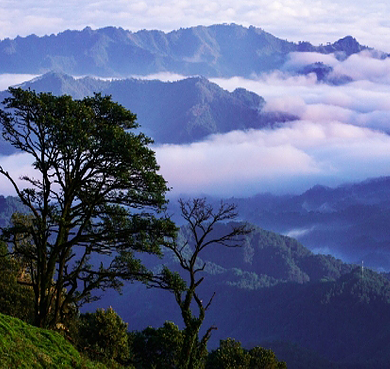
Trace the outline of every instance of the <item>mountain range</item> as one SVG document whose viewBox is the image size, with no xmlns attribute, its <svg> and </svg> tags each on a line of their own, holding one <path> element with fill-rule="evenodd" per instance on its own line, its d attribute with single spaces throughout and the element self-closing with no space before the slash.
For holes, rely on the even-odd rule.
<svg viewBox="0 0 390 369">
<path fill-rule="evenodd" d="M 199 289 L 200 298 L 207 300 L 216 293 L 207 312 L 203 330 L 212 325 L 218 326 L 210 338 L 209 349 L 217 348 L 219 340 L 232 336 L 248 348 L 258 345 L 272 349 L 280 360 L 287 361 L 289 369 L 386 369 L 389 361 L 390 303 L 390 281 L 388 275 L 380 274 L 358 265 L 348 264 L 332 256 L 313 253 L 295 239 L 252 226 L 253 231 L 243 239 L 241 247 L 229 248 L 217 244 L 202 250 L 200 264 L 207 263 L 203 274 L 204 280 Z M 146 288 L 142 283 L 126 284 L 122 295 L 108 289 L 99 301 L 89 304 L 85 308 L 92 312 L 96 307 L 104 308 L 112 306 L 129 325 L 129 330 L 141 330 L 148 326 L 159 327 L 168 319 L 181 326 L 182 319 L 173 295 L 169 291 Z M 163 259 L 149 257 L 144 261 L 157 272 L 162 264 L 180 273 L 181 269 L 173 254 L 166 252 Z M 23 210 L 12 198 L 0 197 L 0 214 L 2 219 L 15 210 Z M 214 227 L 215 236 L 226 234 L 231 224 L 220 223 Z M 191 231 L 183 224 L 178 240 L 191 242 Z"/>
<path fill-rule="evenodd" d="M 113 99 L 137 114 L 137 120 L 141 126 L 141 130 L 153 138 L 156 143 L 187 143 L 199 140 L 211 134 L 254 128 L 270 128 L 278 124 L 296 119 L 293 115 L 286 113 L 264 111 L 265 100 L 259 95 L 239 87 L 231 93 L 202 77 L 193 77 L 173 82 L 164 82 L 157 80 L 126 79 L 107 81 L 90 77 L 76 79 L 71 76 L 56 72 L 50 72 L 42 76 L 23 84 L 23 88 L 29 88 L 38 92 L 50 92 L 56 95 L 68 94 L 76 98 L 81 98 L 99 91 L 104 95 L 111 95 Z M 0 96 L 1 101 L 8 94 L 4 91 Z"/>
<path fill-rule="evenodd" d="M 209 77 L 251 76 L 277 69 L 286 61 L 289 52 L 316 52 L 326 54 L 335 53 L 341 59 L 369 48 L 359 44 L 351 35 L 326 45 L 314 46 L 308 42 L 295 43 L 280 39 L 255 26 L 247 28 L 236 24 L 222 24 L 207 27 L 203 26 L 181 29 L 167 33 L 155 30 L 142 30 L 134 33 L 120 28 L 110 27 L 94 30 L 88 27 L 81 31 L 68 30 L 59 34 L 41 37 L 33 35 L 0 41 L 0 70 L 4 73 L 20 73 L 41 74 L 54 70 L 73 75 L 94 75 L 104 77 L 128 77 L 132 75 L 145 75 L 167 71 L 184 75 L 201 75 Z M 387 57 L 385 53 L 379 53 L 380 57 Z"/>
<path fill-rule="evenodd" d="M 238 206 L 239 212 L 243 219 L 273 231 L 294 237 L 310 249 L 316 252 L 325 253 L 336 255 L 346 261 L 366 265 L 377 270 L 390 271 L 390 232 L 389 228 L 390 214 L 390 177 L 380 177 L 366 180 L 362 182 L 341 185 L 334 188 L 318 185 L 299 195 L 291 195 L 277 196 L 269 194 L 260 194 L 249 198 L 233 199 Z"/>
</svg>

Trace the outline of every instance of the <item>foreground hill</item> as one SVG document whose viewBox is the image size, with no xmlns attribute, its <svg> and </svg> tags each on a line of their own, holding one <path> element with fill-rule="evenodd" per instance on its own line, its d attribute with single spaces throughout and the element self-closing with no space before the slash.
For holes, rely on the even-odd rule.
<svg viewBox="0 0 390 369">
<path fill-rule="evenodd" d="M 106 368 L 102 364 L 94 363 L 80 357 L 79 352 L 67 341 L 59 334 L 55 332 L 41 329 L 28 325 L 20 320 L 0 313 L 0 367 L 3 368 L 67 368 Z"/>
<path fill-rule="evenodd" d="M 22 85 L 23 88 L 30 88 L 39 92 L 50 92 L 56 95 L 68 94 L 78 99 L 99 91 L 104 95 L 112 95 L 113 100 L 118 102 L 136 114 L 142 131 L 152 137 L 156 143 L 186 143 L 199 140 L 210 134 L 253 128 L 260 128 L 271 127 L 276 124 L 296 118 L 290 114 L 274 112 L 263 112 L 265 102 L 263 98 L 252 92 L 239 88 L 231 93 L 204 78 L 199 77 L 189 78 L 175 82 L 163 82 L 156 80 L 149 81 L 130 78 L 130 79 L 106 81 L 88 77 L 76 79 L 68 75 L 57 73 L 49 73 Z M 0 98 L 1 102 L 6 95 L 2 92 Z M 0 151 L 5 154 L 5 149 Z"/>
<path fill-rule="evenodd" d="M 200 26 L 169 32 L 143 30 L 135 33 L 119 28 L 110 27 L 94 30 L 88 27 L 81 31 L 67 31 L 54 35 L 39 37 L 33 35 L 23 38 L 7 39 L 0 41 L 0 70 L 4 73 L 25 73 L 42 74 L 52 69 L 75 75 L 93 75 L 115 77 L 127 77 L 133 74 L 143 75 L 167 71 L 188 75 L 203 75 L 207 77 L 223 76 L 227 77 L 237 75 L 246 77 L 279 68 L 285 62 L 289 52 L 304 51 L 327 53 L 337 52 L 342 58 L 367 48 L 361 45 L 353 38 L 349 36 L 331 44 L 314 46 L 307 42 L 297 44 L 280 39 L 259 28 L 253 27 L 248 28 L 233 24 L 207 26 Z"/>
</svg>

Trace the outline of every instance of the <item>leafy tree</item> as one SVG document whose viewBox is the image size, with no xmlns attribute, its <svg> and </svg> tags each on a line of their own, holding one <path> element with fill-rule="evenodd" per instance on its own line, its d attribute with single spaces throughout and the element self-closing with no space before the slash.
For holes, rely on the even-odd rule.
<svg viewBox="0 0 390 369">
<path fill-rule="evenodd" d="M 97 309 L 95 313 L 87 313 L 80 316 L 78 337 L 78 341 L 79 350 L 86 353 L 92 359 L 106 362 L 115 361 L 122 364 L 127 363 L 129 359 L 129 346 L 127 329 L 127 325 L 111 307 L 107 309 Z"/>
<path fill-rule="evenodd" d="M 220 346 L 218 349 L 211 352 L 208 358 L 206 368 L 221 369 L 244 369 L 249 368 L 250 360 L 250 356 L 248 352 L 242 347 L 240 342 L 230 338 L 226 340 L 220 340 Z"/>
<path fill-rule="evenodd" d="M 185 327 L 179 365 L 180 368 L 195 368 L 202 367 L 207 353 L 206 346 L 214 326 L 210 327 L 200 339 L 199 332 L 207 311 L 211 304 L 215 294 L 205 302 L 200 296 L 197 290 L 205 278 L 199 275 L 204 271 L 206 264 L 200 260 L 201 253 L 208 247 L 220 245 L 227 247 L 239 247 L 242 241 L 242 236 L 252 232 L 245 224 L 232 224 L 228 232 L 223 234 L 216 233 L 214 229 L 216 223 L 230 221 L 237 218 L 236 205 L 221 202 L 219 208 L 215 209 L 202 198 L 197 198 L 187 201 L 179 200 L 181 214 L 186 222 L 189 238 L 182 243 L 173 242 L 166 245 L 174 254 L 178 260 L 181 268 L 187 276 L 183 278 L 164 267 L 161 279 L 157 282 L 157 286 L 173 291 L 177 303 L 180 308 Z"/>
<path fill-rule="evenodd" d="M 133 357 L 133 363 L 136 368 L 141 368 L 150 369 L 148 368 L 160 369 L 177 368 L 179 364 L 180 355 L 183 342 L 183 333 L 173 322 L 165 322 L 163 326 L 157 329 L 150 327 L 147 328 L 141 332 L 130 332 L 131 350 Z"/>
<path fill-rule="evenodd" d="M 256 347 L 252 348 L 249 352 L 250 359 L 249 368 L 254 369 L 286 369 L 287 367 L 285 362 L 279 362 L 276 357 L 275 353 L 270 349 L 266 349 L 257 345 Z"/>
<path fill-rule="evenodd" d="M 15 217 L 13 225 L 3 230 L 3 237 L 12 248 L 13 254 L 26 260 L 35 298 L 35 313 L 34 324 L 43 327 L 52 327 L 64 321 L 67 307 L 73 304 L 77 307 L 96 298 L 94 291 L 109 288 L 120 289 L 124 280 L 145 280 L 151 275 L 137 257 L 135 252 L 143 252 L 160 255 L 160 247 L 167 235 L 171 235 L 177 230 L 172 222 L 156 213 L 165 207 L 166 182 L 157 172 L 159 168 L 156 162 L 154 153 L 148 146 L 152 141 L 141 133 L 134 133 L 136 116 L 106 96 L 96 95 L 75 101 L 69 96 L 54 96 L 48 93 L 38 93 L 28 90 L 9 88 L 10 96 L 3 101 L 4 109 L 0 111 L 0 119 L 3 137 L 21 152 L 31 157 L 34 174 L 23 176 L 21 184 L 4 168 L 0 168 L 0 172 L 10 181 L 22 203 L 29 211 L 28 218 Z"/>
<path fill-rule="evenodd" d="M 267 349 L 257 346 L 248 351 L 242 347 L 240 342 L 230 338 L 226 340 L 221 340 L 219 348 L 211 352 L 208 357 L 206 368 L 215 369 L 287 369 L 285 362 L 279 362 L 272 350 Z"/>
</svg>

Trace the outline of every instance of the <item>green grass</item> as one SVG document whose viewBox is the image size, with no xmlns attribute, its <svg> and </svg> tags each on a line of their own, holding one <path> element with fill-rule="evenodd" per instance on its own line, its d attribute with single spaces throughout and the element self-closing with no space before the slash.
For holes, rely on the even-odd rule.
<svg viewBox="0 0 390 369">
<path fill-rule="evenodd" d="M 37 328 L 27 324 L 20 320 L 0 313 L 0 368 L 80 368 L 78 369 L 97 368 L 104 369 L 105 366 L 99 363 L 94 363 L 82 357 L 78 351 L 62 336 L 56 332 Z"/>
</svg>

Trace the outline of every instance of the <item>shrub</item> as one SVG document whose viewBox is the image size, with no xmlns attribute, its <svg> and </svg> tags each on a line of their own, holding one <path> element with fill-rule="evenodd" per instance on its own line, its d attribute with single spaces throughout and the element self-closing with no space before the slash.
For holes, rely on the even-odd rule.
<svg viewBox="0 0 390 369">
<path fill-rule="evenodd" d="M 106 362 L 115 361 L 121 364 L 126 364 L 129 360 L 129 346 L 127 329 L 127 325 L 111 307 L 106 310 L 102 309 L 97 309 L 96 313 L 88 313 L 80 315 L 79 329 L 77 338 L 78 342 L 79 350 L 86 353 L 91 359 Z"/>
</svg>

